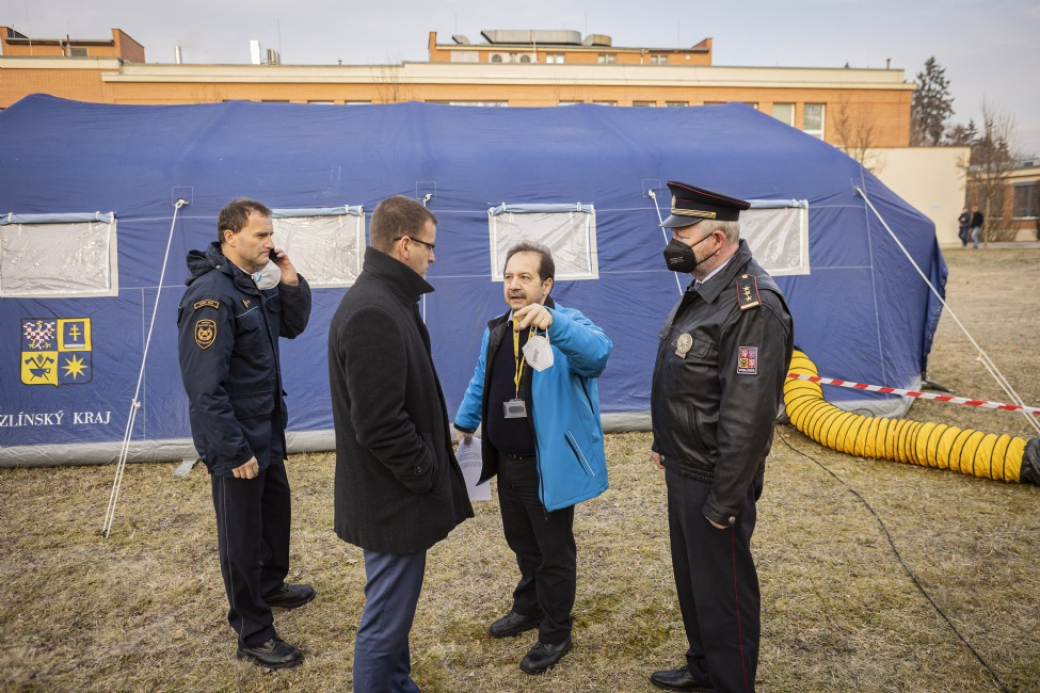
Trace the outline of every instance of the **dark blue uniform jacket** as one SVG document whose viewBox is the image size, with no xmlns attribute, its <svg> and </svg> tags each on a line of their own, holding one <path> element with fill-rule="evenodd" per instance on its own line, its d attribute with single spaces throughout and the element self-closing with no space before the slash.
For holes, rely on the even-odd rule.
<svg viewBox="0 0 1040 693">
<path fill-rule="evenodd" d="M 214 241 L 205 252 L 189 251 L 187 262 L 191 275 L 186 282 L 188 287 L 178 308 L 178 348 L 182 378 L 189 402 L 190 423 L 196 450 L 212 474 L 230 476 L 233 469 L 255 456 L 261 470 L 284 461 L 286 413 L 280 370 L 278 337 L 294 338 L 304 331 L 309 319 L 311 304 L 310 287 L 301 275 L 298 286 L 283 285 L 260 292 L 251 277 L 227 260 Z"/>
</svg>

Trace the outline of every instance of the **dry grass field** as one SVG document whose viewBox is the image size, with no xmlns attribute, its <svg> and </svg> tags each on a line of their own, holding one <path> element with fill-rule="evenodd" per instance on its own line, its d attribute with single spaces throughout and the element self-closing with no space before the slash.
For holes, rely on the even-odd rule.
<svg viewBox="0 0 1040 693">
<path fill-rule="evenodd" d="M 1040 488 L 975 479 L 953 473 L 846 456 L 823 449 L 787 425 L 777 428 L 754 544 L 763 590 L 763 636 L 758 689 L 766 693 L 851 691 L 962 693 L 1005 690 L 1040 693 Z M 113 534 L 106 540 L 98 536 L 114 468 L 0 469 L 0 690 L 11 691 L 349 691 L 353 638 L 363 606 L 364 570 L 360 551 L 339 541 L 332 532 L 332 455 L 295 455 L 288 464 L 294 493 L 293 578 L 314 583 L 319 599 L 297 611 L 276 613 L 276 624 L 285 639 L 300 646 L 308 660 L 297 669 L 273 674 L 234 659 L 234 636 L 226 622 L 207 475 L 200 467 L 184 479 L 172 477 L 172 463 L 129 466 Z M 476 515 L 430 552 L 424 591 L 413 631 L 413 675 L 425 692 L 508 692 L 651 691 L 649 672 L 681 664 L 686 645 L 670 572 L 663 478 L 648 459 L 648 434 L 608 435 L 611 489 L 576 512 L 579 570 L 574 653 L 542 677 L 527 677 L 517 667 L 535 634 L 498 642 L 486 634 L 487 624 L 508 610 L 516 569 L 504 540 L 495 501 L 478 504 Z M 1037 333 L 1040 249 L 962 251 L 948 250 L 950 305 L 1030 405 L 1040 402 L 1040 340 Z M 963 395 L 1004 400 L 953 321 L 945 315 L 931 360 L 928 376 Z M 1030 431 L 1020 415 L 919 401 L 909 416 L 1019 435 Z"/>
</svg>

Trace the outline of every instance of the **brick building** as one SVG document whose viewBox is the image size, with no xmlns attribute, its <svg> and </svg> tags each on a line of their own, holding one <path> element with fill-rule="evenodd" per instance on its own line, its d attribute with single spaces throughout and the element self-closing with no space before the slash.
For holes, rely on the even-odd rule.
<svg viewBox="0 0 1040 693">
<path fill-rule="evenodd" d="M 909 144 L 911 96 L 915 87 L 900 69 L 733 67 L 711 65 L 712 43 L 710 37 L 690 48 L 614 48 L 610 37 L 594 34 L 582 40 L 576 32 L 484 31 L 487 42 L 474 45 L 458 36 L 453 44 L 438 44 L 435 31 L 429 34 L 429 62 L 408 62 L 398 65 L 217 65 L 144 63 L 144 49 L 119 29 L 113 29 L 113 41 L 35 40 L 2 26 L 4 55 L 0 58 L 0 109 L 29 94 L 40 92 L 70 99 L 122 104 L 183 104 L 241 100 L 326 104 L 385 103 L 413 100 L 457 105 L 539 107 L 585 103 L 629 107 L 677 107 L 741 101 L 839 147 L 855 137 L 874 147 L 900 147 Z"/>
</svg>

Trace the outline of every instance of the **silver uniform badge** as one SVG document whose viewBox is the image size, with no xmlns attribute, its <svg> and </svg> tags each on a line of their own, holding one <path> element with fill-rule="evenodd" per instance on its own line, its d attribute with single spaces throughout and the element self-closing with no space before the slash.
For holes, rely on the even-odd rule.
<svg viewBox="0 0 1040 693">
<path fill-rule="evenodd" d="M 678 338 L 676 342 L 676 349 L 675 354 L 681 358 L 685 358 L 687 354 L 693 346 L 693 337 L 688 333 L 682 333 Z"/>
</svg>

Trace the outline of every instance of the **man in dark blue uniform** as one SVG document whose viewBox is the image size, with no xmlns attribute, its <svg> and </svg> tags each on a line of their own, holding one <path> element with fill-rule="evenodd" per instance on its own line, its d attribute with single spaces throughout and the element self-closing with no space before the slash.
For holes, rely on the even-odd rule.
<svg viewBox="0 0 1040 693">
<path fill-rule="evenodd" d="M 684 667 L 652 673 L 651 683 L 664 690 L 753 693 L 759 648 L 760 602 L 758 579 L 750 548 L 766 461 L 792 352 L 793 326 L 785 301 L 775 282 L 753 258 L 747 243 L 739 238 L 739 214 L 749 203 L 682 183 L 668 182 L 672 195 L 672 214 L 661 224 L 674 234 L 664 253 L 669 270 L 692 274 L 694 280 L 673 308 L 662 329 L 650 396 L 654 439 L 651 456 L 666 472 L 670 537 L 674 576 L 689 646 Z"/>
<path fill-rule="evenodd" d="M 194 444 L 211 477 L 212 496 L 216 513 L 221 570 L 230 606 L 227 619 L 238 634 L 238 657 L 271 668 L 293 667 L 304 661 L 299 649 L 280 640 L 274 628 L 271 607 L 291 609 L 309 602 L 316 594 L 309 585 L 290 585 L 283 582 L 288 573 L 291 511 L 289 486 L 284 465 L 286 456 L 285 429 L 287 418 L 279 360 L 279 337 L 294 338 L 306 328 L 311 308 L 310 288 L 284 252 L 273 250 L 271 210 L 257 201 L 241 198 L 233 200 L 218 214 L 218 237 L 204 252 L 191 250 L 186 261 L 191 272 L 178 314 L 178 349 L 183 382 L 188 396 Z"/>
</svg>

